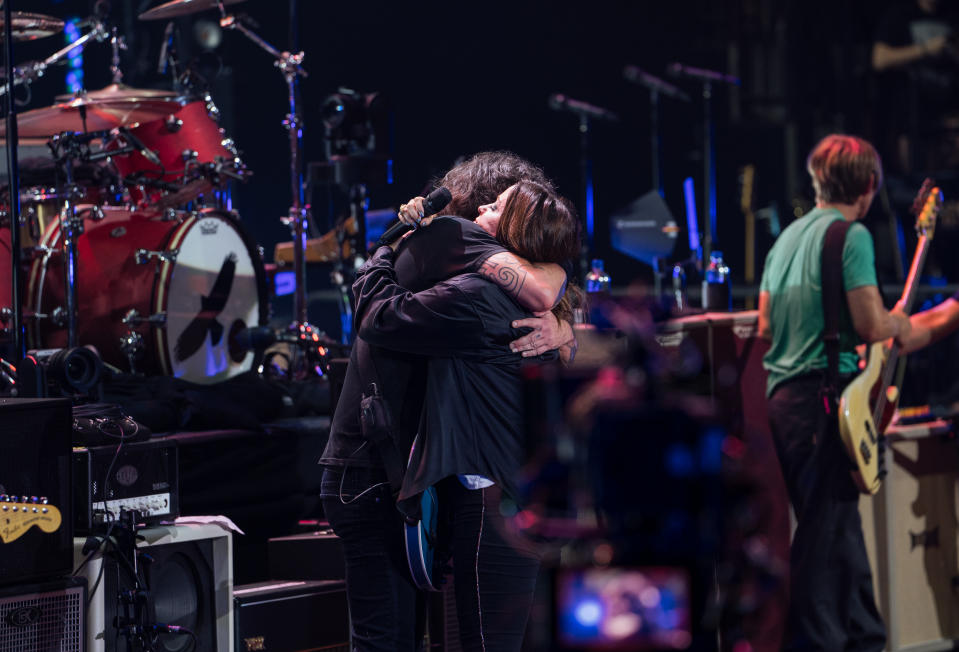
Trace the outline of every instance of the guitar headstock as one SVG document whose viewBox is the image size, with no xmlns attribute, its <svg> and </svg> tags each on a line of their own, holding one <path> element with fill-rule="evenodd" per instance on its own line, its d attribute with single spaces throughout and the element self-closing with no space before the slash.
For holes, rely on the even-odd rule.
<svg viewBox="0 0 959 652">
<path fill-rule="evenodd" d="M 926 178 L 914 201 L 912 211 L 916 216 L 916 223 L 915 228 L 918 236 L 931 240 L 933 236 L 937 217 L 943 203 L 943 196 L 941 191 L 932 179 Z"/>
<path fill-rule="evenodd" d="M 31 497 L 0 494 L 0 539 L 4 543 L 8 543 L 20 537 L 31 527 L 35 525 L 44 532 L 50 533 L 58 530 L 61 524 L 62 517 L 57 507 L 49 504 L 46 498 Z"/>
</svg>

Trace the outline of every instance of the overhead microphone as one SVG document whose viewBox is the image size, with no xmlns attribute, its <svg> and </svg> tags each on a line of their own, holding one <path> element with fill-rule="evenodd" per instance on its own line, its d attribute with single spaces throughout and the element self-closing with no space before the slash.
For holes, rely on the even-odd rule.
<svg viewBox="0 0 959 652">
<path fill-rule="evenodd" d="M 432 215 L 437 213 L 447 206 L 451 202 L 452 198 L 451 192 L 445 187 L 440 186 L 427 195 L 424 201 L 424 215 Z M 413 229 L 413 227 L 401 221 L 388 228 L 377 242 L 374 249 L 384 245 L 388 245 L 401 235 Z"/>
<path fill-rule="evenodd" d="M 613 112 L 609 110 L 589 103 L 584 101 L 571 98 L 563 94 L 555 93 L 550 96 L 548 102 L 549 108 L 558 111 L 567 111 L 584 117 L 605 120 L 614 122 L 619 121 L 619 117 Z"/>
</svg>

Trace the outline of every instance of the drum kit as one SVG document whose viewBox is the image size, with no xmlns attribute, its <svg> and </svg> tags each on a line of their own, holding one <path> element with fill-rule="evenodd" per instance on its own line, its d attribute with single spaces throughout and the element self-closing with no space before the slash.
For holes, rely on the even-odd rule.
<svg viewBox="0 0 959 652">
<path fill-rule="evenodd" d="M 97 18 L 87 34 L 46 59 L 14 68 L 12 84 L 4 84 L 1 95 L 17 84 L 28 84 L 82 42 L 108 40 L 113 48 L 113 84 L 102 89 L 58 98 L 56 104 L 16 115 L 16 142 L 20 148 L 42 143 L 54 155 L 41 163 L 21 158 L 19 193 L 4 191 L 0 225 L 0 269 L 12 270 L 18 257 L 21 282 L 17 293 L 8 279 L 0 283 L 0 342 L 18 340 L 12 317 L 19 299 L 28 350 L 93 345 L 105 362 L 132 372 L 170 375 L 206 385 L 250 370 L 255 354 L 242 344 L 242 331 L 267 323 L 268 299 L 262 255 L 230 208 L 228 183 L 250 175 L 231 140 L 219 126 L 217 109 L 209 96 L 124 86 L 119 68 L 120 38 Z M 139 15 L 142 20 L 168 19 L 203 10 L 220 9 L 222 26 L 240 31 L 273 55 L 289 86 L 290 112 L 284 123 L 289 130 L 293 199 L 287 220 L 294 240 L 294 264 L 300 281 L 305 273 L 306 213 L 303 202 L 295 82 L 306 74 L 300 66 L 304 54 L 281 53 L 226 14 L 225 6 L 244 0 L 172 0 Z M 33 40 L 61 32 L 64 23 L 48 16 L 7 11 L 13 40 Z M 318 339 L 306 319 L 304 284 L 297 282 L 295 331 L 303 338 Z M 14 239 L 12 221 L 20 224 Z"/>
</svg>

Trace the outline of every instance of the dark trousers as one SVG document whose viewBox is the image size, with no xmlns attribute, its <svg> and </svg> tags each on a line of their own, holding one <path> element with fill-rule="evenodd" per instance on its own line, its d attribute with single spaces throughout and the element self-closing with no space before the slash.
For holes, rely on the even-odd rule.
<svg viewBox="0 0 959 652">
<path fill-rule="evenodd" d="M 532 601 L 541 557 L 528 542 L 511 533 L 500 509 L 502 491 L 496 485 L 482 489 L 466 489 L 456 476 L 440 481 L 437 487 L 439 503 L 448 521 L 453 559 L 453 576 L 461 646 L 468 652 L 518 652 L 521 648 Z"/>
<path fill-rule="evenodd" d="M 350 612 L 353 647 L 354 652 L 410 652 L 421 649 L 425 618 L 425 594 L 417 589 L 411 579 L 404 547 L 404 523 L 386 484 L 377 487 L 357 498 L 360 493 L 380 483 L 387 483 L 385 470 L 357 467 L 325 467 L 322 478 L 321 496 L 325 514 L 336 534 L 342 541 L 346 567 L 347 594 Z"/>
<path fill-rule="evenodd" d="M 821 379 L 817 373 L 786 382 L 775 390 L 768 403 L 770 424 L 788 491 L 798 522 L 791 548 L 791 594 L 785 650 L 860 651 L 881 651 L 885 644 L 885 629 L 875 603 L 871 576 L 858 508 L 859 493 L 849 473 L 850 463 L 839 436 L 836 414 L 825 415 L 820 389 Z"/>
</svg>

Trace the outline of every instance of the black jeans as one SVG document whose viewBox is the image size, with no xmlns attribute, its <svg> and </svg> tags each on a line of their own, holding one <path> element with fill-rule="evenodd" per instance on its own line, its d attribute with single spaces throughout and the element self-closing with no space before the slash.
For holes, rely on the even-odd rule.
<svg viewBox="0 0 959 652">
<path fill-rule="evenodd" d="M 453 577 L 461 645 L 466 652 L 518 652 L 521 648 L 532 602 L 540 560 L 539 554 L 528 542 L 511 533 L 500 510 L 501 490 L 496 485 L 482 489 L 466 489 L 456 477 L 449 477 L 437 484 L 439 505 L 448 520 L 453 559 Z"/>
<path fill-rule="evenodd" d="M 404 547 L 404 523 L 392 497 L 388 484 L 379 485 L 356 499 L 363 492 L 380 483 L 388 483 L 384 470 L 359 467 L 325 467 L 321 483 L 321 497 L 326 517 L 342 542 L 346 566 L 346 580 L 354 652 L 409 652 L 420 650 L 424 632 L 426 595 L 415 587 L 411 579 Z"/>
<path fill-rule="evenodd" d="M 840 439 L 836 414 L 825 415 L 820 391 L 821 377 L 816 373 L 783 383 L 776 388 L 768 403 L 771 429 L 788 491 L 798 522 L 791 548 L 791 596 L 785 650 L 821 650 L 825 652 L 858 651 L 881 651 L 885 645 L 885 628 L 876 607 L 858 507 L 859 493 L 850 475 L 850 462 Z"/>
</svg>

